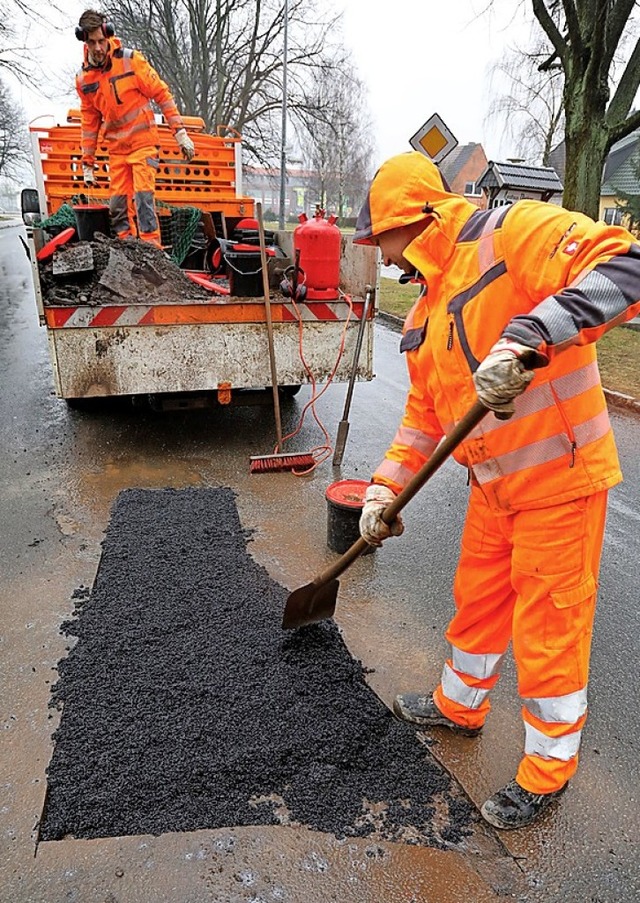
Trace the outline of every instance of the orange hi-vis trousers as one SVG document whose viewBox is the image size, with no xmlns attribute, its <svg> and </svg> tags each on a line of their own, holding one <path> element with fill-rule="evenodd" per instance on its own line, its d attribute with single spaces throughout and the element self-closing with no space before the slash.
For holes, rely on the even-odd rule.
<svg viewBox="0 0 640 903">
<path fill-rule="evenodd" d="M 126 155 L 110 154 L 109 169 L 111 194 L 110 205 L 111 220 L 116 234 L 121 238 L 137 237 L 161 247 L 161 235 L 154 204 L 156 174 L 159 163 L 157 147 L 149 146 Z"/>
<path fill-rule="evenodd" d="M 473 485 L 461 544 L 461 553 L 454 583 L 456 611 L 445 634 L 453 649 L 433 698 L 440 710 L 454 722 L 476 728 L 483 724 L 490 709 L 488 694 L 499 678 L 501 662 L 512 640 L 525 730 L 525 749 L 515 780 L 530 793 L 550 793 L 562 787 L 576 772 L 581 734 L 586 719 L 589 661 L 600 561 L 606 517 L 607 491 L 554 506 L 500 515 L 491 512 L 478 486 Z"/>
</svg>

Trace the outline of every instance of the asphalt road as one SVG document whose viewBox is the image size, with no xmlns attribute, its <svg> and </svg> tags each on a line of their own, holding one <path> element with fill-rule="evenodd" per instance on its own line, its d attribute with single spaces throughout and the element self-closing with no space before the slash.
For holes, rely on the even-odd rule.
<svg viewBox="0 0 640 903">
<path fill-rule="evenodd" d="M 325 463 L 309 478 L 289 474 L 249 475 L 249 455 L 269 452 L 275 438 L 269 406 L 158 414 L 121 406 L 107 406 L 97 414 L 73 411 L 53 395 L 46 336 L 37 323 L 27 262 L 15 227 L 0 229 L 0 441 L 2 449 L 0 579 L 0 718 L 4 740 L 0 757 L 0 901 L 47 901 L 252 901 L 421 903 L 509 898 L 530 901 L 635 901 L 640 893 L 640 825 L 637 777 L 637 665 L 639 648 L 638 563 L 640 559 L 638 421 L 631 412 L 611 410 L 626 482 L 612 492 L 593 651 L 589 717 L 578 775 L 556 811 L 530 830 L 508 834 L 478 830 L 465 850 L 446 852 L 383 842 L 374 854 L 365 842 L 339 842 L 332 836 L 293 827 L 241 828 L 78 841 L 72 838 L 35 845 L 58 714 L 48 708 L 57 665 L 71 643 L 59 627 L 73 612 L 73 594 L 92 587 L 112 506 L 122 489 L 204 486 L 233 488 L 242 525 L 254 533 L 249 552 L 282 586 L 292 589 L 307 582 L 336 557 L 327 547 L 326 487 L 336 479 L 368 478 L 392 437 L 402 408 L 406 379 L 396 333 L 381 324 L 376 328 L 375 381 L 355 386 L 345 458 L 339 471 Z M 451 611 L 450 587 L 467 492 L 463 470 L 449 462 L 405 511 L 405 536 L 355 563 L 342 578 L 336 618 L 349 650 L 366 667 L 370 686 L 388 706 L 400 690 L 434 685 L 447 650 L 441 636 Z M 492 718 L 481 738 L 472 741 L 440 733 L 431 749 L 477 806 L 514 775 L 523 739 L 513 669 L 509 666 L 494 695 Z M 332 436 L 341 417 L 345 385 L 330 388 L 317 407 Z M 305 388 L 284 410 L 285 431 L 295 426 L 309 394 Z M 317 427 L 308 417 L 294 448 L 307 449 L 322 440 Z"/>
</svg>

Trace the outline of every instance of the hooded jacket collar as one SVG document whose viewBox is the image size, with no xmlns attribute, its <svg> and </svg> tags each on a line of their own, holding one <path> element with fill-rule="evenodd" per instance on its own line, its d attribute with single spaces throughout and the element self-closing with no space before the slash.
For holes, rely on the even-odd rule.
<svg viewBox="0 0 640 903">
<path fill-rule="evenodd" d="M 446 267 L 455 249 L 456 240 L 466 222 L 477 209 L 474 205 L 457 195 L 449 193 L 429 205 L 434 209 L 427 221 L 424 229 L 405 250 L 404 257 L 428 280 L 430 274 L 441 273 Z"/>
</svg>

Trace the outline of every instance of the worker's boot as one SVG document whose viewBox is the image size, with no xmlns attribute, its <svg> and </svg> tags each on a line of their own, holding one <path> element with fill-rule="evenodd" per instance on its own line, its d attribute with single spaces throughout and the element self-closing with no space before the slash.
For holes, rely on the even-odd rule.
<svg viewBox="0 0 640 903">
<path fill-rule="evenodd" d="M 469 737 L 477 737 L 483 728 L 472 728 L 458 724 L 447 717 L 437 708 L 432 694 L 424 695 L 417 693 L 407 693 L 396 696 L 393 706 L 393 711 L 400 719 L 422 727 L 443 726 L 458 734 Z"/>
<path fill-rule="evenodd" d="M 528 825 L 532 822 L 557 799 L 561 796 L 568 786 L 568 781 L 559 790 L 546 794 L 537 794 L 527 791 L 514 780 L 497 792 L 485 802 L 481 809 L 481 813 L 485 820 L 498 829 L 517 829 Z"/>
</svg>

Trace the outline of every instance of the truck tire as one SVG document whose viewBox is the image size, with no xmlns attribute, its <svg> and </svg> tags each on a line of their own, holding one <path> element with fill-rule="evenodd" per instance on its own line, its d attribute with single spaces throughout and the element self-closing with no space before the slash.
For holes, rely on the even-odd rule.
<svg viewBox="0 0 640 903">
<path fill-rule="evenodd" d="M 281 395 L 285 398 L 291 398 L 298 394 L 301 389 L 301 384 L 293 384 L 289 385 L 279 386 L 279 391 Z"/>
</svg>

